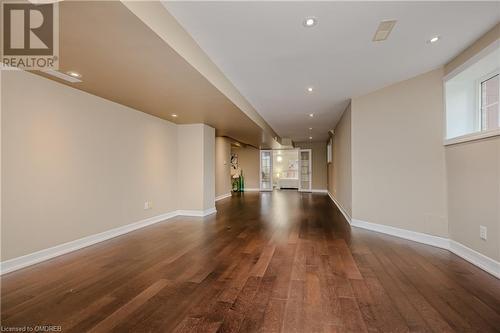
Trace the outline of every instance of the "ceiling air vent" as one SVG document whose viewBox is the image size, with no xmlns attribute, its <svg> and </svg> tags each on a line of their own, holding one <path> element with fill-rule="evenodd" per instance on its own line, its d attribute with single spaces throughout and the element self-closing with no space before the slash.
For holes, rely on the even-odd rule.
<svg viewBox="0 0 500 333">
<path fill-rule="evenodd" d="M 392 30 L 396 23 L 396 20 L 383 20 L 385 21 L 381 21 L 373 38 L 373 42 L 383 41 L 387 39 Z"/>
</svg>

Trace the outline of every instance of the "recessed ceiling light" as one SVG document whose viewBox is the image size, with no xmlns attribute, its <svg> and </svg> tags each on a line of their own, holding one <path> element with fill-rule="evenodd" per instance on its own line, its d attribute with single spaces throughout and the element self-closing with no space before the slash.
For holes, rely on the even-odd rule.
<svg viewBox="0 0 500 333">
<path fill-rule="evenodd" d="M 312 130 L 314 128 L 310 127 L 309 130 Z"/>
<path fill-rule="evenodd" d="M 77 72 L 73 71 L 68 71 L 67 74 L 75 78 L 81 78 L 81 74 Z"/>
<path fill-rule="evenodd" d="M 435 42 L 439 41 L 440 37 L 439 36 L 435 36 L 433 37 L 427 42 L 432 43 L 437 43 Z"/>
<path fill-rule="evenodd" d="M 310 112 L 309 117 L 313 118 L 311 117 L 314 117 L 314 115 L 315 114 L 311 113 Z"/>
<path fill-rule="evenodd" d="M 66 73 L 65 73 L 50 69 L 46 70 L 42 70 L 44 73 L 58 78 L 66 81 L 72 83 L 78 83 L 82 82 L 81 77 L 82 76 L 79 77 L 73 76 Z"/>
<path fill-rule="evenodd" d="M 313 91 L 313 87 L 308 87 L 307 90 L 308 92 L 312 92 Z"/>
<path fill-rule="evenodd" d="M 311 136 L 310 135 L 309 140 L 312 140 L 314 138 Z"/>
<path fill-rule="evenodd" d="M 175 118 L 178 117 L 178 116 L 179 115 L 175 114 L 170 115 Z"/>
<path fill-rule="evenodd" d="M 318 18 L 310 16 L 312 17 L 306 17 L 303 22 L 303 25 L 306 27 L 312 27 L 316 25 L 317 23 L 317 19 Z"/>
</svg>

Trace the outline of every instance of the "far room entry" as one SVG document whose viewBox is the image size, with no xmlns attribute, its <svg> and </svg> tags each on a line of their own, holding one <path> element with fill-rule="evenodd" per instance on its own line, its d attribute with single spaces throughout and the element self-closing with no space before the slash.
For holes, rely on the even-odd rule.
<svg viewBox="0 0 500 333">
<path fill-rule="evenodd" d="M 285 150 L 260 150 L 260 191 L 268 191 L 289 189 L 293 189 L 307 192 L 311 192 L 312 167 L 311 162 L 311 149 L 289 149 Z"/>
</svg>

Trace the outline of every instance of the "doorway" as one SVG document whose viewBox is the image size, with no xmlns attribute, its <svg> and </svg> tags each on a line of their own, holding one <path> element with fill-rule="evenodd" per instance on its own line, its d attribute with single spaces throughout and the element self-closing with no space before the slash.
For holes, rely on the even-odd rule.
<svg viewBox="0 0 500 333">
<path fill-rule="evenodd" d="M 312 171 L 311 164 L 311 149 L 289 149 L 285 150 L 260 150 L 260 191 L 287 190 L 289 189 L 310 192 L 311 188 Z"/>
</svg>

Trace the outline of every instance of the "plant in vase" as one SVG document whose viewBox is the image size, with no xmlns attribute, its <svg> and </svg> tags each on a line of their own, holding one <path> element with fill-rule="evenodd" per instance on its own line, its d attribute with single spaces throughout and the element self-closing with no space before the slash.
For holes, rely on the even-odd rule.
<svg viewBox="0 0 500 333">
<path fill-rule="evenodd" d="M 242 192 L 244 191 L 244 181 L 243 172 L 241 169 L 240 178 L 240 184 L 239 182 L 240 190 L 239 188 L 240 192 Z"/>
<path fill-rule="evenodd" d="M 239 190 L 240 184 L 240 178 L 239 174 L 234 174 L 232 177 L 232 188 L 233 192 L 238 192 Z"/>
<path fill-rule="evenodd" d="M 233 173 L 231 177 L 232 179 L 232 191 L 235 192 L 240 192 L 244 191 L 244 181 L 243 172 L 242 170 L 238 168 L 239 169 L 234 170 L 234 175 Z"/>
</svg>

